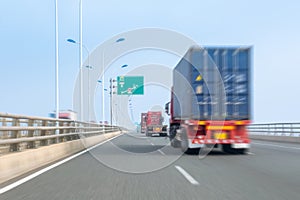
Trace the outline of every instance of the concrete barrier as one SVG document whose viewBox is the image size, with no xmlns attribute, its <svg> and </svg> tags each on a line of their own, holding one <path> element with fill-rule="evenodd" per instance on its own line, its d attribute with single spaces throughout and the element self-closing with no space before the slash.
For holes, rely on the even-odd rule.
<svg viewBox="0 0 300 200">
<path fill-rule="evenodd" d="M 101 142 L 113 137 L 121 134 L 121 132 L 119 131 L 96 136 L 90 137 L 78 140 L 70 141 L 66 142 L 38 148 L 39 149 L 29 149 L 22 152 L 17 152 L 5 155 L 0 157 L 0 184 L 34 170 L 58 160 L 69 156 L 87 148 L 95 145 Z"/>
<path fill-rule="evenodd" d="M 250 139 L 263 140 L 267 141 L 284 142 L 296 143 L 300 143 L 300 137 L 283 136 L 277 136 L 267 135 L 269 136 L 265 135 L 250 135 L 252 134 L 249 135 Z"/>
</svg>

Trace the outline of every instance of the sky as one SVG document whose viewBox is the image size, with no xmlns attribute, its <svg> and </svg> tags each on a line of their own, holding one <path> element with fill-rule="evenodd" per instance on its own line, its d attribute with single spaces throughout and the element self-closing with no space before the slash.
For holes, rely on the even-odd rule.
<svg viewBox="0 0 300 200">
<path fill-rule="evenodd" d="M 278 1 L 238 0 L 219 0 L 161 1 L 157 0 L 147 1 L 115 1 L 83 0 L 83 43 L 91 53 L 101 44 L 112 37 L 123 32 L 141 28 L 153 27 L 172 30 L 190 37 L 200 45 L 253 45 L 253 75 L 252 79 L 253 121 L 257 123 L 264 122 L 299 122 L 300 75 L 300 58 L 299 54 L 300 38 L 300 28 L 299 24 L 300 14 L 300 2 L 295 0 Z M 0 42 L 1 46 L 0 83 L 0 112 L 16 114 L 39 116 L 46 116 L 55 109 L 55 0 L 49 0 L 2 0 L 0 8 Z M 72 109 L 74 85 L 79 71 L 79 60 L 78 45 L 66 42 L 69 37 L 79 42 L 79 0 L 58 0 L 59 32 L 59 55 L 60 109 Z M 179 58 L 159 56 L 153 53 L 154 62 L 159 62 L 170 66 L 176 64 Z M 129 71 L 131 66 L 145 64 L 152 61 L 148 58 L 139 63 L 134 56 L 129 57 L 122 61 L 128 65 L 123 74 Z M 139 113 L 148 108 L 139 100 L 133 105 L 135 122 L 139 117 Z M 106 76 L 116 76 L 121 62 L 116 62 Z M 168 101 L 168 95 L 163 94 L 159 100 L 152 100 L 156 104 Z M 98 120 L 102 120 L 100 116 L 100 105 L 96 105 Z M 83 52 L 84 61 L 89 53 Z M 96 91 L 95 99 L 101 96 Z M 104 102 L 109 103 L 108 94 Z M 105 120 L 109 118 L 108 109 Z"/>
</svg>

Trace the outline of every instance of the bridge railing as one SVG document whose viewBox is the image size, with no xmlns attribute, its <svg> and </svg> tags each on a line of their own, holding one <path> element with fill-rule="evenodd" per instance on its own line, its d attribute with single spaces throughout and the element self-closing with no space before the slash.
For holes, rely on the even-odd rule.
<svg viewBox="0 0 300 200">
<path fill-rule="evenodd" d="M 264 123 L 262 124 L 252 124 L 248 126 L 248 129 L 251 135 L 255 135 L 274 136 L 279 136 L 296 137 L 300 137 L 300 123 Z"/>
<path fill-rule="evenodd" d="M 71 120 L 49 118 L 26 116 L 20 115 L 16 115 L 4 113 L 0 113 L 0 155 L 5 153 L 17 151 L 22 151 L 26 149 L 38 148 L 38 147 L 65 142 L 82 138 L 94 136 L 105 133 L 119 131 L 120 127 L 101 124 L 93 123 L 82 122 Z"/>
</svg>

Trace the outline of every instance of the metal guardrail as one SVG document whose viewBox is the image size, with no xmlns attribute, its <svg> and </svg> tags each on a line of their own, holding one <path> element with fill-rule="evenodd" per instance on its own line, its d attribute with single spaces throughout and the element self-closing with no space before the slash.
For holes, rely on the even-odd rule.
<svg viewBox="0 0 300 200">
<path fill-rule="evenodd" d="M 82 138 L 94 136 L 110 132 L 119 131 L 120 127 L 101 124 L 94 123 L 80 122 L 78 121 L 61 119 L 57 120 L 53 118 L 36 117 L 10 114 L 0 112 L 0 155 L 6 153 L 18 151 L 22 151 L 26 149 L 38 148 L 38 147 L 65 142 Z"/>
<path fill-rule="evenodd" d="M 268 123 L 266 124 L 252 124 L 248 126 L 248 129 L 251 135 L 256 135 L 275 136 L 281 136 L 296 137 L 300 137 L 300 123 Z"/>
</svg>

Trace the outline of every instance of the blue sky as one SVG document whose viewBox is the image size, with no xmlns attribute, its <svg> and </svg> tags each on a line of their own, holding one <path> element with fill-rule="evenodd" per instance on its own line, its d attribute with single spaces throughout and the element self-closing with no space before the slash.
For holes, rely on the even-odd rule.
<svg viewBox="0 0 300 200">
<path fill-rule="evenodd" d="M 254 45 L 253 82 L 253 106 L 254 122 L 299 121 L 300 78 L 300 58 L 299 54 L 300 38 L 300 28 L 299 24 L 300 14 L 300 1 L 260 1 L 256 0 L 248 1 L 233 0 L 187 1 L 115 1 L 83 0 L 83 43 L 91 51 L 106 40 L 117 34 L 134 29 L 146 27 L 155 27 L 169 29 L 179 32 L 192 38 L 201 45 Z M 1 33 L 0 42 L 1 46 L 0 87 L 0 112 L 40 116 L 46 116 L 55 109 L 55 70 L 54 0 L 28 0 L 24 1 L 16 0 L 2 0 L 0 8 L 0 15 Z M 66 42 L 67 37 L 78 40 L 78 18 L 79 0 L 58 0 L 59 14 L 59 44 L 60 104 L 62 109 L 72 109 L 72 103 L 74 83 L 78 73 L 78 46 Z M 129 59 L 127 63 L 130 68 L 132 62 Z M 137 117 L 140 110 L 136 110 Z M 84 59 L 88 55 L 84 53 Z M 170 64 L 174 63 L 173 59 Z"/>
</svg>

